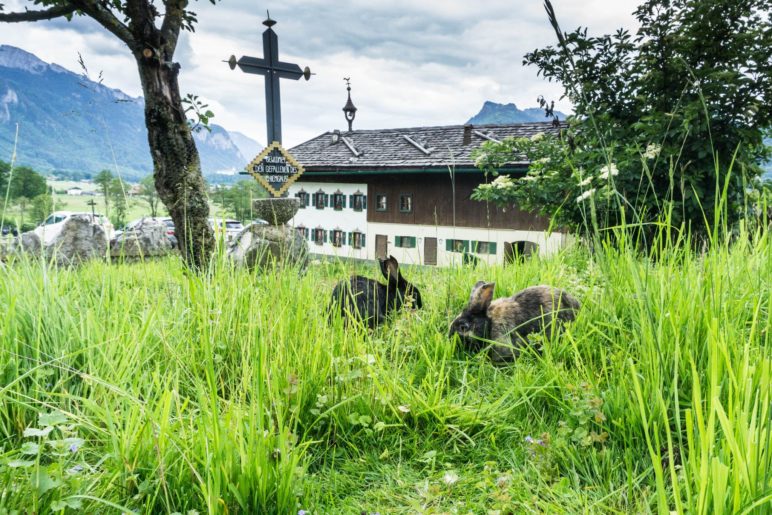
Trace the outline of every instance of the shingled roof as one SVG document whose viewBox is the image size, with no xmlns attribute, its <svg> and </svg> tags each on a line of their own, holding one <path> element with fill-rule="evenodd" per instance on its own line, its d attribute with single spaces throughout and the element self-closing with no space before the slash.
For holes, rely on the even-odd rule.
<svg viewBox="0 0 772 515">
<path fill-rule="evenodd" d="M 475 167 L 470 153 L 487 140 L 500 141 L 508 137 L 531 137 L 541 133 L 556 133 L 557 129 L 549 122 L 500 125 L 479 125 L 469 126 L 461 125 L 371 130 L 360 130 L 339 133 L 338 142 L 334 142 L 334 132 L 327 132 L 290 149 L 290 153 L 303 165 L 307 173 L 374 171 L 424 170 L 439 169 L 446 171 L 450 165 L 458 169 L 471 169 Z M 528 163 L 524 160 L 512 164 L 513 168 L 525 168 Z M 466 145 L 464 139 L 465 127 L 469 127 Z"/>
</svg>

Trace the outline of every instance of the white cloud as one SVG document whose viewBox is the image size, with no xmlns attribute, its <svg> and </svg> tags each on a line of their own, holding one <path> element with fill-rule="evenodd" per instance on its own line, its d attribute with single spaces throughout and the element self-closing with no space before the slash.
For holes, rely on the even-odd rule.
<svg viewBox="0 0 772 515">
<path fill-rule="evenodd" d="M 537 95 L 558 99 L 561 89 L 536 77 L 536 70 L 522 66 L 522 56 L 528 51 L 553 43 L 555 38 L 539 1 L 484 0 L 476 2 L 461 0 L 347 0 L 333 3 L 321 0 L 287 0 L 278 5 L 254 4 L 252 0 L 230 0 L 213 6 L 206 1 L 195 4 L 200 22 L 194 34 L 182 37 L 176 58 L 182 65 L 180 80 L 182 93 L 195 93 L 207 101 L 216 113 L 215 122 L 265 143 L 265 126 L 263 77 L 231 71 L 223 61 L 232 54 L 260 56 L 265 6 L 271 8 L 271 16 L 279 21 L 275 29 L 279 37 L 281 60 L 309 66 L 316 75 L 309 81 L 281 81 L 284 143 L 291 146 L 327 130 L 346 127 L 341 109 L 346 100 L 343 76 L 352 77 L 352 97 L 358 109 L 355 128 L 371 128 L 462 123 L 477 112 L 485 100 L 516 103 L 520 108 L 534 106 Z M 45 60 L 78 72 L 77 53 L 81 52 L 93 78 L 101 69 L 106 84 L 136 96 L 141 90 L 134 62 L 126 46 L 89 19 L 77 19 L 69 24 L 63 21 L 3 25 L 0 43 L 18 46 Z M 586 25 L 596 34 L 611 32 L 620 27 L 634 28 L 635 22 L 631 14 L 639 0 L 591 0 L 585 1 L 553 0 L 558 17 L 565 31 Z M 29 5 L 18 0 L 6 3 L 7 12 Z M 569 110 L 571 106 L 558 102 L 560 110 Z"/>
</svg>

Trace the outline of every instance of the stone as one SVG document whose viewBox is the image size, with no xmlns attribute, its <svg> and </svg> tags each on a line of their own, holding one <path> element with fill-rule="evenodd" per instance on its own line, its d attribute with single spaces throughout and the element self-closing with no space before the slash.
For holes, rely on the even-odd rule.
<svg viewBox="0 0 772 515">
<path fill-rule="evenodd" d="M 294 228 L 284 225 L 269 225 L 252 223 L 236 236 L 228 251 L 229 256 L 235 264 L 253 269 L 276 265 L 283 266 L 297 266 L 300 270 L 304 270 L 308 261 L 308 249 L 306 241 Z"/>
<path fill-rule="evenodd" d="M 174 245 L 167 233 L 168 227 L 161 221 L 150 218 L 144 218 L 135 226 L 119 235 L 110 242 L 110 255 L 114 258 L 144 259 L 145 258 L 166 256 L 172 252 Z"/>
<path fill-rule="evenodd" d="M 266 198 L 253 200 L 253 212 L 255 217 L 260 218 L 267 221 L 269 225 L 277 226 L 285 224 L 295 216 L 300 207 L 300 202 L 298 198 L 283 197 L 278 198 Z"/>
<path fill-rule="evenodd" d="M 41 254 L 42 246 L 40 238 L 36 233 L 29 231 L 22 234 L 16 237 L 4 238 L 0 244 L 0 261 L 4 261 L 14 256 L 25 254 L 29 256 L 36 257 Z"/>
<path fill-rule="evenodd" d="M 64 223 L 61 230 L 44 249 L 44 254 L 47 260 L 51 261 L 57 265 L 64 266 L 73 265 L 93 259 L 105 258 L 108 245 L 106 233 L 103 227 L 97 223 L 93 223 L 90 215 L 71 215 Z"/>
</svg>

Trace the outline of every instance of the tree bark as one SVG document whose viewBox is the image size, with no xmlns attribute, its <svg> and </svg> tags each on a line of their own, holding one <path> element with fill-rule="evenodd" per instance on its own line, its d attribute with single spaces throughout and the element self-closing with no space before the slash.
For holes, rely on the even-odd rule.
<svg viewBox="0 0 772 515">
<path fill-rule="evenodd" d="M 209 207 L 205 184 L 201 171 L 199 155 L 181 101 L 178 82 L 179 64 L 164 62 L 154 57 L 147 58 L 141 52 L 135 54 L 145 100 L 145 115 L 149 144 L 154 165 L 154 181 L 159 197 L 169 211 L 175 225 L 175 233 L 182 254 L 189 266 L 198 269 L 206 267 L 214 245 L 213 231 L 208 223 Z"/>
</svg>

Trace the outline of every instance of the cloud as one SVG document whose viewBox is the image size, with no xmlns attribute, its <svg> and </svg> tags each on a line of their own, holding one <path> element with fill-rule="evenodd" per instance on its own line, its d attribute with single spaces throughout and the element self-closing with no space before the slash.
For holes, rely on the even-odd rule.
<svg viewBox="0 0 772 515">
<path fill-rule="evenodd" d="M 538 94 L 558 100 L 562 89 L 537 77 L 535 69 L 522 66 L 522 56 L 533 49 L 554 43 L 554 35 L 539 0 L 483 0 L 475 2 L 464 0 L 344 0 L 333 3 L 326 0 L 286 0 L 276 5 L 250 0 L 231 0 L 213 5 L 203 1 L 194 5 L 200 19 L 195 33 L 182 36 L 175 58 L 182 65 L 180 80 L 182 93 L 195 93 L 207 101 L 216 114 L 214 122 L 265 142 L 265 107 L 263 77 L 233 71 L 223 62 L 232 54 L 262 56 L 261 37 L 266 6 L 277 21 L 281 60 L 309 66 L 316 75 L 308 82 L 283 80 L 281 85 L 284 144 L 292 145 L 331 129 L 346 127 L 341 109 L 347 97 L 342 77 L 352 77 L 352 98 L 358 109 L 355 128 L 374 128 L 462 123 L 477 112 L 485 100 L 516 103 L 520 108 L 534 106 Z M 77 71 L 77 52 L 82 54 L 93 76 L 101 69 L 106 84 L 134 95 L 142 94 L 135 63 L 126 46 L 91 20 L 77 19 L 70 23 L 63 21 L 3 25 L 2 43 L 19 46 L 43 59 Z M 639 0 L 552 0 L 564 31 L 586 24 L 594 34 L 611 32 L 619 27 L 636 28 L 632 13 Z M 5 6 L 8 11 L 26 5 L 18 0 L 12 0 Z M 565 102 L 558 102 L 560 110 L 571 110 Z"/>
</svg>

